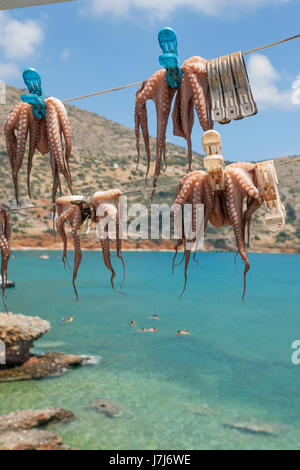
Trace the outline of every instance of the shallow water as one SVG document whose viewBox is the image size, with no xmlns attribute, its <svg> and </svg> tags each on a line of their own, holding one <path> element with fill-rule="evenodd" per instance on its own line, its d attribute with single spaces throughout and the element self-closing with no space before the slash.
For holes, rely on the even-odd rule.
<svg viewBox="0 0 300 470">
<path fill-rule="evenodd" d="M 85 251 L 77 284 L 80 297 L 79 303 L 74 302 L 70 273 L 65 272 L 60 261 L 61 252 L 49 252 L 50 260 L 39 260 L 40 252 L 15 252 L 9 267 L 9 279 L 16 281 L 16 289 L 8 290 L 8 307 L 13 312 L 40 316 L 51 322 L 52 330 L 35 344 L 38 352 L 52 351 L 93 355 L 95 364 L 72 370 L 62 377 L 36 381 L 0 385 L 0 414 L 20 409 L 58 406 L 73 410 L 77 418 L 71 423 L 54 426 L 65 443 L 83 449 L 300 449 L 300 367 L 291 364 L 292 342 L 300 337 L 299 307 L 300 293 L 300 256 L 293 255 L 250 254 L 251 270 L 248 275 L 246 304 L 241 301 L 242 281 L 242 266 L 239 260 L 235 269 L 233 253 L 201 253 L 198 257 L 200 264 L 191 263 L 187 289 L 180 303 L 178 299 L 183 285 L 182 266 L 177 267 L 175 275 L 170 274 L 172 253 L 124 253 L 127 273 L 124 289 L 128 297 L 113 293 L 99 253 Z M 268 423 L 279 429 L 276 436 L 257 435 L 226 428 L 224 424 L 233 422 Z M 112 419 L 87 408 L 95 397 L 105 398 L 123 407 L 125 412 L 121 417 Z M 134 319 L 139 328 L 157 326 L 158 333 L 139 333 L 128 325 Z M 191 336 L 175 337 L 177 329 L 190 329 Z M 74 314 L 74 323 L 62 324 L 61 318 Z M 162 319 L 156 322 L 147 318 L 155 313 Z M 115 263 L 120 273 L 122 268 Z"/>
</svg>

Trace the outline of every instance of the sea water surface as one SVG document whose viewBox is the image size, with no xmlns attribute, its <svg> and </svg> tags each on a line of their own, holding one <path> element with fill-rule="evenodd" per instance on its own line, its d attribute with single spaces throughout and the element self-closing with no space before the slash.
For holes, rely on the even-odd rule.
<svg viewBox="0 0 300 470">
<path fill-rule="evenodd" d="M 40 260 L 40 251 L 13 253 L 9 268 L 9 279 L 16 281 L 16 289 L 7 290 L 9 311 L 38 316 L 51 322 L 52 330 L 36 343 L 36 352 L 61 352 L 96 356 L 98 363 L 71 370 L 61 377 L 34 381 L 0 384 L 0 414 L 20 409 L 39 408 L 59 406 L 72 410 L 77 417 L 72 423 L 55 425 L 55 429 L 67 444 L 80 449 L 300 449 L 300 367 L 292 364 L 292 342 L 300 338 L 300 255 L 250 254 L 251 270 L 248 275 L 246 303 L 241 300 L 243 270 L 240 261 L 235 268 L 233 253 L 200 253 L 198 266 L 191 261 L 187 289 L 179 303 L 179 297 L 183 284 L 183 266 L 178 266 L 174 275 L 171 274 L 172 253 L 128 252 L 124 254 L 126 269 L 125 296 L 111 292 L 108 272 L 103 265 L 100 252 L 84 252 L 77 283 L 80 300 L 75 304 L 70 273 L 64 271 L 59 252 L 49 252 L 50 260 Z M 122 407 L 125 411 L 121 417 L 111 418 L 88 408 L 94 398 L 105 398 Z M 277 433 L 273 436 L 250 433 L 228 428 L 227 423 L 242 423 L 261 425 L 269 424 Z M 137 329 L 158 327 L 157 333 L 138 333 Z M 190 336 L 175 336 L 178 329 L 189 329 Z M 74 323 L 63 324 L 61 317 L 75 316 Z M 154 314 L 159 315 L 159 322 L 148 319 Z M 136 320 L 137 328 L 129 327 L 131 320 Z M 114 259 L 119 274 L 122 268 Z"/>
</svg>

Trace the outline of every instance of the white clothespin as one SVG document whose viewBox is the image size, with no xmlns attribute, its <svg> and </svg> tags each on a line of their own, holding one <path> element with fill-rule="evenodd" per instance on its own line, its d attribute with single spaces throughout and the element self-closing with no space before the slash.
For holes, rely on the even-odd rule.
<svg viewBox="0 0 300 470">
<path fill-rule="evenodd" d="M 211 186 L 214 191 L 223 190 L 225 189 L 224 172 L 224 162 L 223 157 L 221 153 L 222 145 L 221 136 L 217 131 L 213 130 L 208 130 L 203 134 L 202 141 L 203 148 L 205 152 L 206 156 L 204 159 L 204 165 L 208 173 Z"/>
<path fill-rule="evenodd" d="M 219 57 L 218 61 L 219 65 L 219 69 L 223 91 L 224 97 L 225 113 L 227 120 L 235 120 L 240 119 L 243 117 L 241 114 L 238 101 L 235 84 L 233 78 L 231 67 L 230 58 L 230 54 L 225 56 Z"/>
<path fill-rule="evenodd" d="M 230 122 L 226 117 L 223 93 L 220 75 L 219 70 L 219 66 L 218 59 L 212 59 L 207 61 L 207 71 L 210 91 L 211 105 L 211 114 L 212 120 L 221 124 L 225 124 Z"/>
<path fill-rule="evenodd" d="M 239 102 L 240 112 L 243 118 L 251 116 L 257 114 L 257 107 L 253 97 L 250 85 L 246 67 L 242 52 L 240 51 L 230 54 L 230 62 L 233 76 L 236 87 L 236 91 Z"/>
<path fill-rule="evenodd" d="M 278 179 L 273 160 L 261 162 L 256 164 L 256 173 L 258 185 L 261 191 L 261 193 L 264 199 L 264 204 L 266 211 L 265 218 L 265 222 L 268 228 L 272 231 L 279 231 L 285 226 L 285 209 L 281 201 L 278 186 Z"/>
<path fill-rule="evenodd" d="M 237 120 L 257 114 L 257 107 L 252 94 L 246 67 L 242 52 L 239 51 L 234 53 L 223 56 L 216 59 L 208 60 L 207 65 L 207 72 L 210 91 L 211 103 L 211 114 L 213 121 L 223 124 L 228 124 L 233 120 Z"/>
</svg>

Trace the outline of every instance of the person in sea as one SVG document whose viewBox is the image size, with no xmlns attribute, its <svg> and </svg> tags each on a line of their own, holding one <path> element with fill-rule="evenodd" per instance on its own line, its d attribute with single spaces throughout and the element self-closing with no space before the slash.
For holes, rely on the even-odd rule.
<svg viewBox="0 0 300 470">
<path fill-rule="evenodd" d="M 66 323 L 67 322 L 73 322 L 74 318 L 75 317 L 71 316 L 67 318 L 64 318 L 63 316 L 62 321 L 62 322 Z"/>
<path fill-rule="evenodd" d="M 184 335 L 188 335 L 191 333 L 187 330 L 178 330 L 177 334 L 175 335 L 177 336 Z"/>
<path fill-rule="evenodd" d="M 145 329 L 147 328 L 143 328 L 140 330 L 136 330 L 139 332 L 157 332 L 157 328 L 153 328 Z"/>
<path fill-rule="evenodd" d="M 130 324 L 131 327 L 135 327 L 136 326 L 136 322 L 135 321 L 131 321 Z"/>
</svg>

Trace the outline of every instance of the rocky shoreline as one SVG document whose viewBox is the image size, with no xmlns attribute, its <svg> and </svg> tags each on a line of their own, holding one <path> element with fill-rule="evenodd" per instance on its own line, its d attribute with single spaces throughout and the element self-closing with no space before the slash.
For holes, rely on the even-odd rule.
<svg viewBox="0 0 300 470">
<path fill-rule="evenodd" d="M 60 436 L 51 430 L 45 429 L 45 426 L 62 422 L 66 422 L 71 420 L 75 417 L 72 412 L 61 408 L 51 408 L 53 409 L 35 410 L 28 410 L 13 412 L 0 417 L 0 450 L 72 450 L 69 446 L 64 445 Z"/>
<path fill-rule="evenodd" d="M 30 349 L 34 346 L 34 342 L 51 329 L 50 323 L 38 317 L 32 317 L 19 314 L 7 313 L 0 313 L 0 360 L 0 382 L 10 382 L 24 380 L 37 380 L 48 377 L 56 377 L 63 374 L 72 367 L 80 366 L 87 362 L 90 358 L 81 356 L 59 353 L 47 353 L 43 355 L 37 355 L 31 354 Z M 52 430 L 44 429 L 49 425 L 69 421 L 75 417 L 71 411 L 60 408 L 51 408 L 40 410 L 29 410 L 15 411 L 0 417 L 0 450 L 71 450 L 69 446 L 64 445 L 61 438 Z"/>
<path fill-rule="evenodd" d="M 67 371 L 70 367 L 80 366 L 88 362 L 89 358 L 76 355 L 57 353 L 47 353 L 43 355 L 34 355 L 29 352 L 35 341 L 50 330 L 51 326 L 50 323 L 38 317 L 31 317 L 20 314 L 4 313 L 0 313 L 0 339 L 5 346 L 5 364 L 0 365 L 0 382 L 7 382 L 25 380 L 36 380 L 48 377 L 53 377 L 61 375 Z"/>
<path fill-rule="evenodd" d="M 54 236 L 48 233 L 43 233 L 38 236 L 23 234 L 14 234 L 12 242 L 12 249 L 21 251 L 34 250 L 62 250 L 62 244 L 58 237 L 54 240 Z M 167 251 L 174 252 L 176 240 L 122 240 L 122 251 Z M 283 243 L 278 243 L 274 244 L 271 239 L 263 242 L 261 241 L 252 240 L 250 252 L 265 253 L 285 253 L 296 254 L 300 252 L 300 246 L 294 243 L 286 241 Z M 211 241 L 206 240 L 204 246 L 204 251 L 213 252 L 235 252 L 236 248 L 232 239 L 230 243 L 225 240 L 224 246 L 218 247 Z M 99 251 L 100 247 L 94 239 L 85 235 L 81 235 L 81 245 L 83 250 L 91 250 Z M 70 243 L 70 250 L 71 252 L 72 243 Z"/>
</svg>

